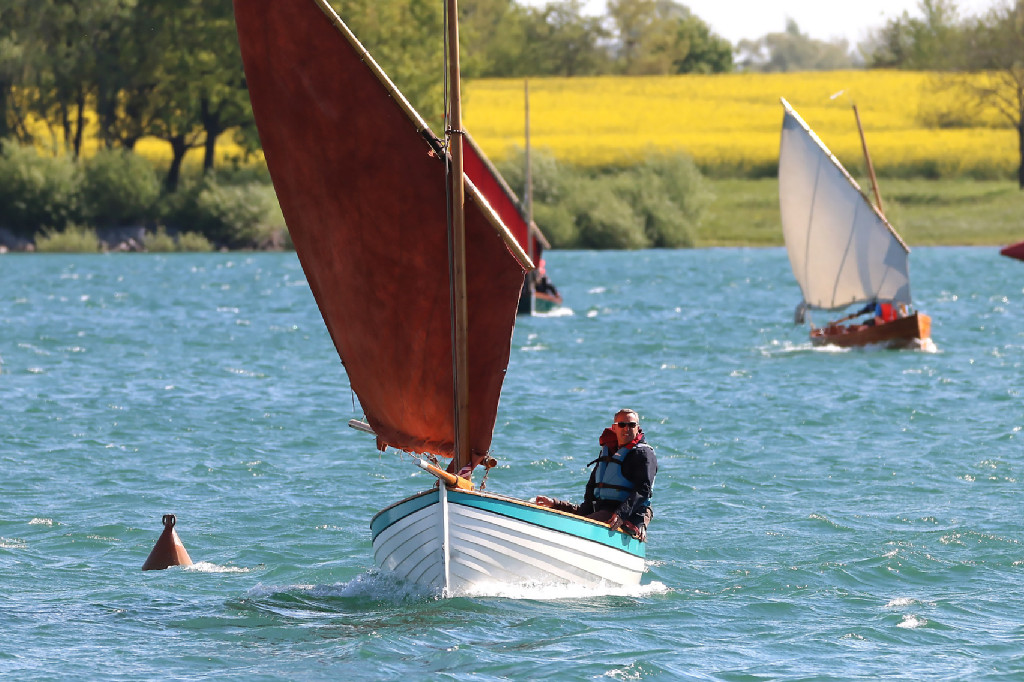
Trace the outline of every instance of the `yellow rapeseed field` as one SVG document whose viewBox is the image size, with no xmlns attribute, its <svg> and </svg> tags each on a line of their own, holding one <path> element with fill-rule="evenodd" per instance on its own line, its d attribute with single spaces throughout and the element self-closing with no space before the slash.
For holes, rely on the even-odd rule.
<svg viewBox="0 0 1024 682">
<path fill-rule="evenodd" d="M 705 171 L 722 176 L 774 173 L 783 111 L 778 98 L 785 97 L 832 151 L 850 170 L 862 170 L 863 157 L 851 105 L 857 103 L 874 165 L 880 174 L 1010 177 L 1018 165 L 1016 132 L 992 112 L 979 113 L 967 128 L 929 128 L 921 121 L 936 111 L 962 111 L 966 108 L 949 94 L 935 94 L 935 75 L 923 72 L 857 70 L 774 74 L 734 74 L 631 77 L 541 78 L 529 80 L 532 148 L 547 150 L 561 161 L 587 166 L 631 164 L 655 154 L 689 153 Z M 464 124 L 491 159 L 500 161 L 524 146 L 524 81 L 520 79 L 479 79 L 464 83 Z M 161 166 L 170 161 L 170 147 L 158 139 L 142 138 L 135 150 Z M 227 133 L 217 141 L 218 164 L 240 161 L 241 152 Z M 91 115 L 84 153 L 90 155 L 96 146 L 95 119 Z M 57 148 L 55 135 L 37 123 L 41 146 Z M 200 165 L 202 150 L 191 150 L 186 157 L 186 167 Z"/>
<path fill-rule="evenodd" d="M 1016 132 L 992 113 L 984 113 L 967 128 L 926 128 L 922 118 L 938 110 L 957 111 L 965 108 L 949 94 L 936 94 L 934 75 L 920 72 L 890 71 L 834 71 L 778 74 L 738 74 L 641 77 L 550 78 L 529 80 L 532 148 L 549 150 L 557 159 L 588 166 L 636 162 L 653 153 L 689 153 L 703 169 L 723 174 L 754 169 L 770 169 L 776 161 L 783 111 L 778 98 L 785 97 L 845 165 L 859 167 L 863 157 L 851 104 L 857 104 L 873 163 L 880 173 L 926 171 L 948 176 L 970 173 L 1001 175 L 1011 174 L 1018 164 Z M 520 79 L 481 79 L 465 84 L 465 126 L 489 156 L 498 161 L 524 145 L 524 82 Z"/>
</svg>

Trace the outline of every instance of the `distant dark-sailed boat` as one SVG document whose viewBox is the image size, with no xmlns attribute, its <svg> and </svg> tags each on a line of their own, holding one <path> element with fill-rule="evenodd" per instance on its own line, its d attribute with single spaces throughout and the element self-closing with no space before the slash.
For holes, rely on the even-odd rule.
<svg viewBox="0 0 1024 682">
<path fill-rule="evenodd" d="M 1024 241 L 1023 241 L 1004 247 L 1000 250 L 1000 254 L 1012 258 L 1020 260 L 1024 260 Z"/>
<path fill-rule="evenodd" d="M 846 170 L 785 99 L 781 99 L 784 110 L 779 159 L 779 198 L 784 239 L 792 269 L 803 295 L 794 320 L 802 323 L 807 310 L 842 311 L 850 307 L 874 303 L 885 312 L 862 323 L 842 324 L 864 313 L 859 311 L 840 318 L 822 327 L 811 325 L 810 338 L 813 345 L 860 346 L 877 344 L 888 347 L 919 347 L 930 338 L 931 317 L 911 310 L 908 247 L 876 206 L 872 205 Z"/>
<path fill-rule="evenodd" d="M 517 313 L 526 315 L 536 312 L 546 312 L 561 304 L 563 300 L 556 287 L 547 279 L 543 258 L 543 251 L 550 248 L 549 243 L 529 214 L 529 208 L 516 194 L 468 133 L 465 135 L 464 168 L 466 176 L 489 202 L 520 245 L 538 267 L 526 276 Z"/>
<path fill-rule="evenodd" d="M 488 457 L 524 274 L 533 266 L 494 208 L 462 170 L 461 134 L 454 132 L 447 146 L 435 136 L 325 0 L 234 0 L 236 22 L 253 110 L 270 173 L 304 273 L 367 421 L 358 425 L 376 435 L 377 445 L 422 454 L 415 463 L 438 478 L 437 485 L 383 509 L 370 521 L 374 558 L 382 569 L 450 595 L 497 585 L 533 583 L 636 585 L 644 569 L 645 543 L 602 523 L 476 489 L 470 478 L 474 464 L 491 463 Z M 457 52 L 453 49 L 451 130 L 461 131 Z M 451 456 L 449 472 L 429 460 Z M 448 0 L 448 17 L 457 18 L 454 0 Z"/>
</svg>

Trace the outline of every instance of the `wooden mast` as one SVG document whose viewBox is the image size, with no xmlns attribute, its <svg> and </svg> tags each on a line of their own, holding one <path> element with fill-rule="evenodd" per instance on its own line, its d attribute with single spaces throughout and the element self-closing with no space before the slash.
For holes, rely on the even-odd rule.
<svg viewBox="0 0 1024 682">
<path fill-rule="evenodd" d="M 524 80 L 525 124 L 525 192 L 525 204 L 524 209 L 527 226 L 527 254 L 531 260 L 535 259 L 534 244 L 534 238 L 532 226 L 532 203 L 533 205 L 531 163 L 529 93 L 528 80 Z"/>
<path fill-rule="evenodd" d="M 872 185 L 878 211 L 884 216 L 884 211 L 872 162 L 868 150 L 864 133 L 856 104 L 852 105 L 855 116 L 864 154 L 866 160 L 867 168 Z"/>
<path fill-rule="evenodd" d="M 461 86 L 459 56 L 458 11 L 457 0 L 446 0 L 448 20 L 447 35 L 449 62 L 449 79 L 451 86 L 451 110 L 449 120 L 449 141 L 451 158 L 452 244 L 453 251 L 452 258 L 453 348 L 455 451 L 453 461 L 453 468 L 455 473 L 471 463 L 469 421 L 469 390 L 467 337 L 468 318 L 466 283 L 465 228 L 465 197 L 463 159 L 463 137 L 461 107 Z"/>
</svg>

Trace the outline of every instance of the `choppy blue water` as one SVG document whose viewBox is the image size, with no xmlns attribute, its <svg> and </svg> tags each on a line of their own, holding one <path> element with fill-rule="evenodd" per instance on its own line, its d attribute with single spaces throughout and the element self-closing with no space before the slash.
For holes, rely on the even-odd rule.
<svg viewBox="0 0 1024 682">
<path fill-rule="evenodd" d="M 637 252 L 550 252 L 547 265 L 575 315 L 519 320 L 493 446 L 502 466 L 490 473 L 488 490 L 526 497 L 542 492 L 579 500 L 599 432 L 621 405 L 638 408 L 661 463 L 643 588 L 625 591 L 518 590 L 505 595 L 440 599 L 394 582 L 373 569 L 368 522 L 376 510 L 429 484 L 397 453 L 376 454 L 371 438 L 345 426 L 359 413 L 294 254 L 3 256 L 0 266 L 0 677 L 22 680 L 246 679 L 251 680 L 418 679 L 701 679 L 714 680 L 1021 679 L 1024 674 L 1024 528 L 1021 377 L 1024 354 L 1024 264 L 1001 257 L 994 248 L 919 248 L 911 255 L 915 298 L 932 317 L 936 352 L 812 350 L 790 316 L 799 296 L 782 249 Z M 173 513 L 195 567 L 141 572 L 165 513 Z"/>
</svg>

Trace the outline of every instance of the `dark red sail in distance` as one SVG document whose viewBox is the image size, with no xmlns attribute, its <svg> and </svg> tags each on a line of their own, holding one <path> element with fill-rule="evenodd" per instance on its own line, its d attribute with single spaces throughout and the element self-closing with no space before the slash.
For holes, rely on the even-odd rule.
<svg viewBox="0 0 1024 682">
<path fill-rule="evenodd" d="M 531 259 L 535 258 L 537 254 L 529 252 L 528 239 L 530 227 L 521 212 L 518 198 L 514 196 L 503 180 L 467 133 L 464 149 L 464 173 L 483 195 Z"/>
<path fill-rule="evenodd" d="M 235 14 L 248 87 L 264 152 L 288 228 L 308 282 L 367 419 L 382 444 L 406 450 L 452 456 L 454 421 L 445 165 L 401 103 L 398 94 L 365 62 L 361 50 L 351 42 L 325 0 L 234 0 Z M 525 270 L 481 206 L 466 193 L 466 258 L 471 451 L 482 454 L 489 448 Z"/>
</svg>

